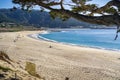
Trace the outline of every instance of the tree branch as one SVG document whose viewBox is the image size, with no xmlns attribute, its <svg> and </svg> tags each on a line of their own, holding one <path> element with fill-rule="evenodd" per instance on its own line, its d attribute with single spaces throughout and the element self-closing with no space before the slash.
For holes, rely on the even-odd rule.
<svg viewBox="0 0 120 80">
<path fill-rule="evenodd" d="M 53 2 L 55 3 L 45 3 L 41 0 L 33 0 L 32 4 L 34 1 L 34 4 L 38 5 L 50 10 L 55 12 L 58 13 L 59 13 L 66 16 L 72 17 L 78 20 L 86 22 L 95 24 L 110 25 L 120 25 L 120 15 L 118 14 L 110 15 L 96 16 L 91 16 L 83 15 L 78 13 L 74 13 L 73 11 L 62 9 L 55 9 L 50 6 L 51 5 L 57 5 L 57 4 L 61 5 L 58 3 Z M 117 2 L 116 0 L 115 1 L 113 0 L 109 2 L 104 6 L 100 8 L 95 10 L 95 12 L 98 12 L 108 8 L 109 7 L 113 5 L 119 6 L 120 6 L 120 5 L 117 5 L 116 1 Z M 60 4 L 61 3 L 62 5 L 63 0 L 61 0 Z M 22 0 L 20 0 L 21 2 L 22 4 Z M 20 4 L 19 2 L 18 4 Z"/>
<path fill-rule="evenodd" d="M 120 15 L 116 14 L 112 15 L 108 15 L 98 16 L 88 16 L 76 13 L 73 12 L 68 10 L 60 9 L 54 9 L 43 3 L 38 2 L 40 3 L 38 3 L 39 6 L 43 6 L 43 7 L 48 9 L 57 13 L 61 13 L 60 14 L 75 18 L 75 19 L 86 22 L 95 24 L 108 25 L 120 25 Z"/>
<path fill-rule="evenodd" d="M 120 1 L 116 0 L 111 0 L 113 1 L 110 1 L 105 5 L 101 7 L 94 10 L 92 10 L 91 14 L 96 13 L 100 13 L 108 9 L 109 7 L 114 6 L 118 7 L 119 9 L 120 5 Z"/>
<path fill-rule="evenodd" d="M 64 9 L 63 5 L 63 1 L 65 0 L 61 0 L 60 5 L 61 5 L 61 9 Z"/>
<path fill-rule="evenodd" d="M 55 11 L 68 16 L 71 17 L 72 17 L 78 20 L 86 22 L 95 24 L 108 25 L 120 25 L 120 16 L 115 14 L 116 15 L 110 15 L 96 16 L 88 16 L 76 13 L 74 13 L 68 10 L 53 10 Z"/>
</svg>

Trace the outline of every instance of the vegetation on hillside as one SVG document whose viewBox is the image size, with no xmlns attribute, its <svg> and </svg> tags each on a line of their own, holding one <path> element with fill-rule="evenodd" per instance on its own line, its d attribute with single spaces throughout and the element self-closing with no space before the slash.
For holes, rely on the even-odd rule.
<svg viewBox="0 0 120 80">
<path fill-rule="evenodd" d="M 69 28 L 74 26 L 75 28 L 75 26 L 78 27 L 82 26 L 84 27 L 88 27 L 92 24 L 90 24 L 84 22 L 80 22 L 72 18 L 68 19 L 67 21 L 63 21 L 59 18 L 52 19 L 50 16 L 51 15 L 47 12 L 41 12 L 37 10 L 34 10 L 30 12 L 19 10 L 19 9 L 14 11 L 10 11 L 10 9 L 0 9 L 0 23 L 4 22 L 8 22 L 15 23 L 19 25 L 21 24 L 22 25 L 33 26 L 37 27 L 41 27 L 56 28 Z"/>
</svg>

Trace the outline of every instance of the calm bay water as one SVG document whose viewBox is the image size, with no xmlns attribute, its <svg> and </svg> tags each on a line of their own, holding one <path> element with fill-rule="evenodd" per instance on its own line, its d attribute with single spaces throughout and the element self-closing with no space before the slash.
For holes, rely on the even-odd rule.
<svg viewBox="0 0 120 80">
<path fill-rule="evenodd" d="M 85 30 L 70 30 L 64 31 L 64 30 L 60 32 L 51 32 L 47 34 L 41 34 L 39 35 L 40 39 L 41 37 L 45 39 L 51 40 L 59 42 L 67 43 L 81 46 L 92 47 L 107 49 L 116 50 L 120 50 L 120 34 L 117 40 L 114 40 L 114 38 L 116 34 L 116 30 L 114 29 L 87 29 Z"/>
</svg>

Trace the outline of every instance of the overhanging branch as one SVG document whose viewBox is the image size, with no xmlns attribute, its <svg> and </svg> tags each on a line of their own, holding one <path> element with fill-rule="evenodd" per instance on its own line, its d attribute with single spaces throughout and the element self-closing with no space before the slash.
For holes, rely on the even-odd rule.
<svg viewBox="0 0 120 80">
<path fill-rule="evenodd" d="M 55 9 L 50 6 L 57 5 L 61 5 L 62 8 L 63 1 L 64 0 L 62 0 L 58 2 L 52 2 L 44 3 L 44 1 L 42 0 L 31 0 L 33 1 L 29 3 L 34 3 L 35 4 L 43 7 L 50 10 L 55 12 L 58 13 L 59 13 L 66 16 L 72 17 L 78 20 L 86 22 L 95 24 L 110 25 L 120 25 L 120 15 L 118 13 L 113 15 L 109 15 L 97 16 L 90 16 L 84 15 L 77 13 L 76 13 L 72 11 L 63 9 L 64 8 L 60 9 Z M 119 7 L 120 7 L 120 5 L 117 4 L 120 4 L 120 3 L 117 3 L 118 0 L 113 0 L 109 2 L 104 6 L 98 9 L 94 10 L 94 12 L 97 12 L 102 11 L 107 8 L 113 5 Z M 26 3 L 30 2 L 26 0 L 19 0 L 18 0 L 18 4 L 24 3 L 24 1 L 26 1 Z"/>
<path fill-rule="evenodd" d="M 113 1 L 110 1 L 105 5 L 101 7 L 94 10 L 93 9 L 91 13 L 93 14 L 94 13 L 99 13 L 103 12 L 108 9 L 108 8 L 112 6 L 117 6 L 115 7 L 120 8 L 120 1 L 116 0 L 111 0 Z"/>
<path fill-rule="evenodd" d="M 54 9 L 43 3 L 39 3 L 38 5 L 40 6 L 44 6 L 43 7 L 55 12 L 60 13 L 63 15 L 68 15 L 66 16 L 72 17 L 78 20 L 90 23 L 96 24 L 109 25 L 120 25 L 120 15 L 116 14 L 112 15 L 108 15 L 98 16 L 88 16 L 76 13 L 73 12 L 68 10 L 60 9 Z"/>
</svg>

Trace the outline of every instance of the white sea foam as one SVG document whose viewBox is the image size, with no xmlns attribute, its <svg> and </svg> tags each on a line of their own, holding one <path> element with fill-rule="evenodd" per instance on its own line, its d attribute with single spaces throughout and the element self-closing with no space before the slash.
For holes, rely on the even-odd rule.
<svg viewBox="0 0 120 80">
<path fill-rule="evenodd" d="M 55 42 L 59 42 L 54 40 L 53 40 L 43 37 L 42 37 L 39 33 L 38 38 L 46 41 Z"/>
<path fill-rule="evenodd" d="M 33 35 L 33 37 L 36 37 L 37 35 L 37 38 L 48 41 L 53 42 L 59 43 L 57 42 L 64 44 L 75 46 L 85 47 L 90 48 L 95 48 L 105 50 L 109 50 L 116 51 L 120 51 L 118 47 L 118 49 L 116 48 L 108 47 L 108 48 L 105 46 L 101 47 L 103 46 L 91 45 L 87 44 L 89 45 L 85 44 L 84 45 L 84 41 L 82 45 L 81 43 L 79 44 L 71 43 L 62 41 L 58 41 L 46 38 L 47 37 L 43 37 L 44 33 L 46 36 L 46 34 L 50 34 L 50 31 L 47 31 L 41 34 Z M 113 42 L 108 40 L 108 42 L 106 42 L 107 41 L 97 39 L 98 42 L 103 43 L 105 43 L 103 42 L 108 43 L 106 45 L 109 43 L 114 43 L 112 44 L 116 43 L 117 45 L 117 42 Z M 62 32 L 60 33 L 67 32 L 63 30 L 59 32 Z M 97 37 L 98 37 L 98 36 L 97 35 Z M 97 43 L 97 42 L 96 41 L 96 43 Z"/>
<path fill-rule="evenodd" d="M 68 32 L 66 31 L 60 31 L 63 32 Z"/>
<path fill-rule="evenodd" d="M 43 39 L 43 40 L 52 42 L 59 43 L 67 45 L 76 46 L 89 48 L 92 48 L 105 50 L 118 51 L 120 51 L 119 49 L 113 49 L 105 48 L 97 46 L 95 46 L 83 45 L 70 43 L 65 42 L 61 42 L 54 40 L 43 37 L 39 35 L 38 38 Z"/>
<path fill-rule="evenodd" d="M 40 33 L 43 34 L 49 34 L 51 32 L 47 31 L 42 32 L 44 33 Z"/>
<path fill-rule="evenodd" d="M 38 39 L 39 34 L 32 34 L 27 36 L 29 36 L 29 37 L 33 38 Z"/>
</svg>

